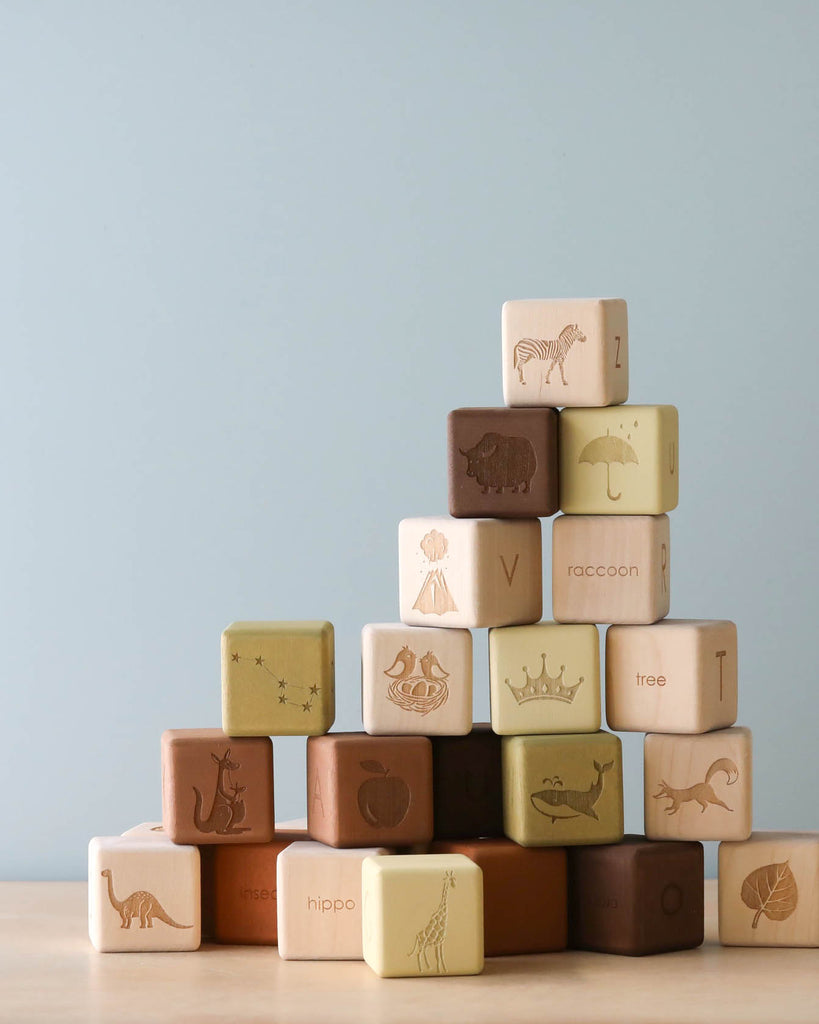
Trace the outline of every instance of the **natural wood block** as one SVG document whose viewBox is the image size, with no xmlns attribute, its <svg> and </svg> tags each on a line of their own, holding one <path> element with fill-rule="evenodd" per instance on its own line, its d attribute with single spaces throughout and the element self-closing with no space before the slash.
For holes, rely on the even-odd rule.
<svg viewBox="0 0 819 1024">
<path fill-rule="evenodd" d="M 752 737 L 748 728 L 735 727 L 698 735 L 648 734 L 644 740 L 645 832 L 649 839 L 746 840 L 751 834 L 752 808 Z"/>
<path fill-rule="evenodd" d="M 750 946 L 819 947 L 819 832 L 783 832 L 762 830 L 753 832 L 748 840 L 741 842 L 722 842 L 719 847 L 719 940 L 725 946 Z"/>
<path fill-rule="evenodd" d="M 532 625 L 495 628 L 489 632 L 489 663 L 492 728 L 496 733 L 505 735 L 568 733 L 591 733 L 599 730 L 601 721 L 599 634 L 595 625 L 543 622 Z"/>
<path fill-rule="evenodd" d="M 367 856 L 386 855 L 390 852 L 382 847 L 351 849 L 335 849 L 316 842 L 294 842 L 278 857 L 277 870 L 278 886 L 279 954 L 284 959 L 328 960 L 347 959 L 362 959 L 362 864 Z"/>
<path fill-rule="evenodd" d="M 227 627 L 222 635 L 222 722 L 224 731 L 230 736 L 317 735 L 327 732 L 332 726 L 335 715 L 334 662 L 334 631 L 331 623 L 324 621 L 300 622 L 236 622 Z"/>
<path fill-rule="evenodd" d="M 704 862 L 702 845 L 697 842 L 651 842 L 640 836 L 629 835 L 619 844 L 588 847 L 574 847 L 569 852 L 569 944 L 572 948 L 614 954 L 637 956 L 694 948 L 702 944 L 704 936 Z"/>
<path fill-rule="evenodd" d="M 429 841 L 432 837 L 432 750 L 429 738 L 414 736 L 375 737 L 362 733 L 336 733 L 307 739 L 307 816 L 309 837 L 334 847 L 397 846 Z"/>
<path fill-rule="evenodd" d="M 473 685 L 472 669 L 473 653 L 472 636 L 468 630 L 415 627 L 398 624 L 367 624 L 362 631 L 362 703 L 364 729 L 371 735 L 463 735 L 471 730 Z"/>
<path fill-rule="evenodd" d="M 468 975 L 481 973 L 483 966 L 483 887 L 481 870 L 472 860 L 460 854 L 432 854 L 412 856 L 375 856 L 364 859 L 362 873 L 363 907 L 363 955 L 369 966 L 381 977 L 412 977 L 434 975 Z"/>
<path fill-rule="evenodd" d="M 143 822 L 131 827 L 122 833 L 122 837 L 137 839 L 141 838 L 145 840 L 160 841 L 169 841 L 165 833 L 164 828 L 161 822 Z"/>
<path fill-rule="evenodd" d="M 621 742 L 615 735 L 601 731 L 590 735 L 509 736 L 502 739 L 504 802 L 504 828 L 507 836 L 523 846 L 561 846 L 618 842 L 623 837 L 623 796 Z"/>
<path fill-rule="evenodd" d="M 614 405 L 625 402 L 628 396 L 628 331 L 626 302 L 620 299 L 507 300 L 502 309 L 503 387 L 505 405 L 509 406 L 594 407 Z"/>
<path fill-rule="evenodd" d="M 574 514 L 658 514 L 670 511 L 677 506 L 679 494 L 678 438 L 678 412 L 673 405 L 634 405 L 602 409 L 563 409 L 559 419 L 560 505 L 564 512 Z"/>
<path fill-rule="evenodd" d="M 557 414 L 551 409 L 464 408 L 451 411 L 448 417 L 448 474 L 450 515 L 460 518 L 533 518 L 551 516 L 558 510 L 558 475 Z"/>
<path fill-rule="evenodd" d="M 567 943 L 567 865 L 566 850 L 562 848 L 525 848 L 507 839 L 487 839 L 435 842 L 431 850 L 435 853 L 454 853 L 466 855 L 480 867 L 483 875 L 485 957 L 550 952 L 566 949 Z"/>
<path fill-rule="evenodd" d="M 503 835 L 503 805 L 501 741 L 487 723 L 477 723 L 467 735 L 459 737 L 432 737 L 433 773 L 434 834 L 436 839 L 451 839 Z"/>
<path fill-rule="evenodd" d="M 196 950 L 200 944 L 200 854 L 195 846 L 174 844 L 164 839 L 147 841 L 139 836 L 94 837 L 89 844 L 89 935 L 92 943 L 99 952 L 136 952 Z"/>
<path fill-rule="evenodd" d="M 273 838 L 274 826 L 273 785 L 273 748 L 269 737 L 231 738 L 218 729 L 167 730 L 162 737 L 162 777 L 163 825 L 168 836 L 173 842 L 198 844 L 267 842 Z"/>
<path fill-rule="evenodd" d="M 668 615 L 670 605 L 670 525 L 667 515 L 653 516 L 560 516 L 553 521 L 553 618 L 561 622 L 650 624 Z"/>
<path fill-rule="evenodd" d="M 612 625 L 606 632 L 606 714 L 609 727 L 618 731 L 662 732 L 681 734 L 697 734 L 734 725 L 737 715 L 737 632 L 735 623 L 725 620 L 668 620 L 652 625 Z"/>
<path fill-rule="evenodd" d="M 542 610 L 541 526 L 539 520 L 459 519 L 444 517 L 403 519 L 399 527 L 399 566 L 400 618 L 405 624 L 424 626 L 453 626 L 475 628 L 538 621 Z"/>
</svg>

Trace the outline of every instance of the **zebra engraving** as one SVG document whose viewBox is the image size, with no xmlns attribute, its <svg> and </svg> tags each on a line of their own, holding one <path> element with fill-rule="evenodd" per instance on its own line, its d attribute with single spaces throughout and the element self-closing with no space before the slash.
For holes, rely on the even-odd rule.
<svg viewBox="0 0 819 1024">
<path fill-rule="evenodd" d="M 514 368 L 518 371 L 520 384 L 526 385 L 523 369 L 526 363 L 533 359 L 542 361 L 551 360 L 543 382 L 549 384 L 550 375 L 556 364 L 559 368 L 563 385 L 567 385 L 564 370 L 564 361 L 574 342 L 586 342 L 586 337 L 579 329 L 577 324 L 569 324 L 563 328 L 557 339 L 549 340 L 530 338 L 521 339 L 514 347 L 513 352 Z"/>
</svg>

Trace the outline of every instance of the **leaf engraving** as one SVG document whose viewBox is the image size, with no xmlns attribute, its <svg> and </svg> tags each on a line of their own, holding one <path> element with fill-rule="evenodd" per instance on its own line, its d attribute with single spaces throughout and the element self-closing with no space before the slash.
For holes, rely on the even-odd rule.
<svg viewBox="0 0 819 1024">
<path fill-rule="evenodd" d="M 769 920 L 780 921 L 789 917 L 796 908 L 798 900 L 798 891 L 795 878 L 787 862 L 764 865 L 751 872 L 742 883 L 741 897 L 745 905 L 756 912 L 751 927 L 757 929 L 760 916 L 764 914 Z"/>
<path fill-rule="evenodd" d="M 360 767 L 366 771 L 385 775 L 387 774 L 387 770 L 379 761 L 371 760 L 365 760 L 360 762 Z"/>
</svg>

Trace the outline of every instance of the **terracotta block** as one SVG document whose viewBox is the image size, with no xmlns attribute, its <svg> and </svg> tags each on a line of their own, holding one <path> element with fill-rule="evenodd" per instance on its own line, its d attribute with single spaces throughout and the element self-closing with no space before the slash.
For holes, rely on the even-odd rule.
<svg viewBox="0 0 819 1024">
<path fill-rule="evenodd" d="M 522 846 L 562 846 L 619 842 L 623 835 L 623 794 L 621 744 L 617 736 L 601 731 L 593 734 L 542 736 L 509 736 L 502 739 L 504 786 L 504 822 L 506 835 Z"/>
<path fill-rule="evenodd" d="M 626 302 L 620 299 L 507 300 L 502 309 L 503 386 L 505 404 L 509 406 L 592 407 L 615 405 L 626 401 L 628 394 L 628 331 Z"/>
<path fill-rule="evenodd" d="M 562 848 L 525 848 L 507 839 L 479 839 L 433 843 L 433 853 L 457 853 L 468 857 L 480 867 L 483 875 L 485 957 L 553 952 L 565 949 L 567 944 L 567 865 L 566 850 Z"/>
<path fill-rule="evenodd" d="M 195 846 L 175 845 L 163 839 L 148 842 L 140 836 L 95 837 L 89 844 L 89 933 L 92 944 L 100 952 L 194 951 L 200 944 L 200 868 L 199 853 Z"/>
<path fill-rule="evenodd" d="M 702 845 L 697 842 L 651 842 L 640 836 L 629 835 L 619 844 L 588 847 L 574 847 L 569 852 L 569 896 L 570 944 L 572 948 L 620 955 L 639 956 L 693 948 L 702 944 L 704 936 L 704 862 Z"/>
<path fill-rule="evenodd" d="M 670 606 L 670 525 L 667 515 L 654 516 L 561 516 L 554 520 L 552 565 L 553 587 L 553 616 L 559 622 L 650 624 L 666 616 Z"/>
<path fill-rule="evenodd" d="M 475 725 L 470 733 L 462 737 L 436 737 L 432 739 L 433 775 L 434 834 L 436 839 L 503 836 L 503 805 L 501 741 L 488 724 L 480 723 Z"/>
<path fill-rule="evenodd" d="M 737 716 L 737 631 L 734 622 L 719 620 L 667 620 L 653 625 L 639 626 L 610 626 L 606 635 L 606 710 L 608 725 L 618 731 L 663 732 L 681 734 L 697 734 L 733 725 Z"/>
<path fill-rule="evenodd" d="M 601 719 L 599 634 L 595 625 L 543 622 L 534 625 L 494 628 L 489 633 L 489 669 L 492 727 L 496 733 L 503 735 L 569 733 L 591 733 L 600 730 Z"/>
<path fill-rule="evenodd" d="M 442 517 L 404 519 L 399 525 L 399 565 L 400 619 L 408 625 L 478 628 L 538 621 L 542 610 L 541 524 L 539 520 L 461 519 Z"/>
<path fill-rule="evenodd" d="M 432 753 L 430 739 L 413 736 L 376 737 L 361 733 L 336 733 L 309 739 L 307 745 L 307 816 L 309 837 L 334 847 L 396 846 L 429 841 L 432 836 Z"/>
<path fill-rule="evenodd" d="M 470 731 L 472 723 L 472 637 L 469 630 L 411 627 L 399 624 L 369 624 L 362 630 L 362 704 L 364 729 L 371 735 L 462 735 Z"/>
<path fill-rule="evenodd" d="M 752 737 L 748 728 L 735 727 L 699 735 L 650 734 L 645 737 L 644 754 L 645 814 L 645 832 L 649 839 L 746 840 L 751 834 L 752 810 Z"/>
<path fill-rule="evenodd" d="M 414 977 L 434 975 L 468 975 L 481 973 L 483 966 L 483 887 L 480 867 L 466 857 L 456 854 L 367 857 L 362 867 L 363 913 L 363 954 L 368 965 L 381 977 Z"/>
<path fill-rule="evenodd" d="M 634 405 L 603 409 L 565 409 L 560 414 L 559 426 L 560 446 L 560 505 L 564 512 L 574 514 L 654 515 L 670 511 L 677 506 L 679 494 L 678 435 L 678 411 L 673 405 Z"/>
<path fill-rule="evenodd" d="M 332 624 L 325 621 L 301 622 L 235 622 L 222 633 L 222 721 L 224 732 L 231 736 L 318 735 L 327 732 L 333 724 L 335 713 L 334 664 L 334 633 Z"/>
<path fill-rule="evenodd" d="M 724 946 L 819 947 L 819 832 L 780 832 L 755 830 L 745 842 L 721 842 L 719 849 L 719 939 Z"/>
<path fill-rule="evenodd" d="M 273 791 L 273 753 L 271 740 L 267 737 L 229 738 L 219 729 L 167 730 L 162 737 L 162 773 L 163 825 L 168 836 L 173 842 L 198 844 L 267 842 L 273 838 L 274 824 Z"/>
<path fill-rule="evenodd" d="M 448 418 L 448 470 L 450 515 L 460 518 L 534 518 L 552 516 L 558 508 L 557 414 L 551 409 L 464 408 L 451 411 Z"/>
</svg>

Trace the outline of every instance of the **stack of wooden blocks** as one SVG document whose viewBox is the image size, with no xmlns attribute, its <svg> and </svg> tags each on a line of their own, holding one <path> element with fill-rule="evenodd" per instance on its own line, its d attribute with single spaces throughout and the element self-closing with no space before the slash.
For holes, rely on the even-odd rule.
<svg viewBox="0 0 819 1024">
<path fill-rule="evenodd" d="M 225 943 L 276 944 L 283 959 L 364 959 L 382 977 L 480 973 L 486 956 L 578 949 L 638 955 L 690 948 L 703 942 L 703 840 L 720 840 L 720 941 L 730 945 L 819 945 L 819 833 L 751 833 L 751 734 L 737 726 L 737 635 L 731 621 L 670 620 L 670 522 L 678 497 L 678 417 L 672 406 L 628 405 L 627 304 L 614 300 L 508 301 L 501 316 L 505 407 L 456 409 L 448 418 L 449 516 L 403 520 L 399 529 L 401 623 L 365 625 L 362 635 L 362 733 L 329 733 L 335 714 L 333 628 L 329 622 L 248 622 L 231 624 L 222 636 L 222 729 L 170 730 L 162 738 L 163 821 L 90 842 L 89 913 L 91 942 L 101 951 L 194 950 L 202 937 Z M 307 735 L 307 818 L 305 824 L 274 826 L 272 742 L 274 735 Z M 645 836 L 624 836 L 621 742 L 601 727 L 600 622 L 605 624 L 606 717 L 611 730 L 645 732 Z M 488 628 L 491 725 L 472 725 L 472 629 Z M 541 521 L 562 510 L 552 527 L 553 621 L 542 622 Z"/>
</svg>

